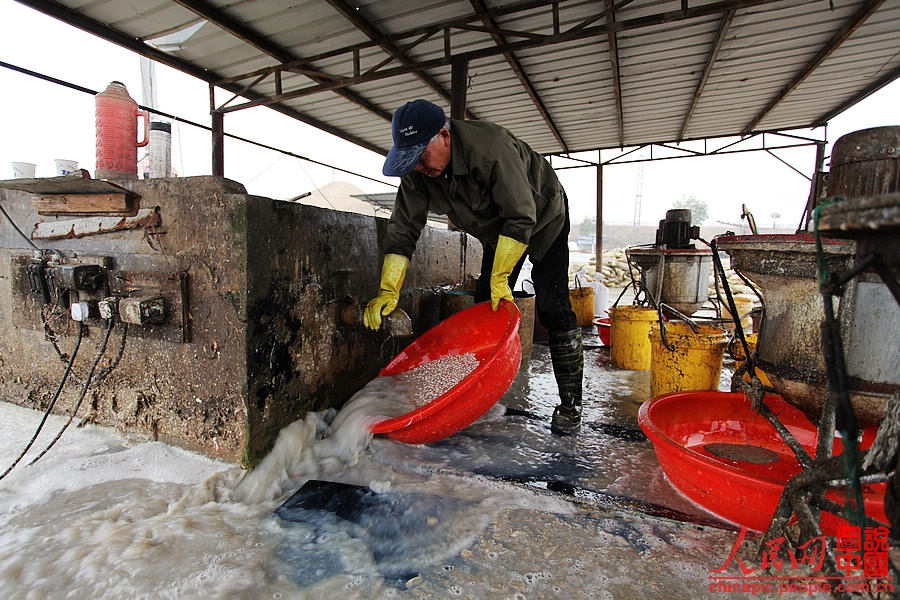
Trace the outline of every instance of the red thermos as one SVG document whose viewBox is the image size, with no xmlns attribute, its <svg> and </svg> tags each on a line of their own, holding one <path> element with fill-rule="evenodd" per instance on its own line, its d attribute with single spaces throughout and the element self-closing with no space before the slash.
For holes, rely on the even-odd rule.
<svg viewBox="0 0 900 600">
<path fill-rule="evenodd" d="M 113 80 L 103 92 L 97 94 L 95 98 L 96 112 L 96 178 L 137 178 L 137 148 L 145 146 L 149 143 L 149 112 L 138 110 L 138 105 L 129 95 L 123 83 Z M 144 123 L 143 141 L 137 142 L 137 118 L 142 116 Z"/>
</svg>

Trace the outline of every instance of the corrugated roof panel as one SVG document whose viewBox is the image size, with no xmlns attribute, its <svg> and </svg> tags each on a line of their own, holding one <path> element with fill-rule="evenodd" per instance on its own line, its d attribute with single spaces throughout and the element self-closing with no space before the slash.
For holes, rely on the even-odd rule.
<svg viewBox="0 0 900 600">
<path fill-rule="evenodd" d="M 742 131 L 780 93 L 787 81 L 794 77 L 827 42 L 855 7 L 843 7 L 840 15 L 822 11 L 818 5 L 802 2 L 779 3 L 767 10 L 759 8 L 738 11 L 722 45 L 719 59 L 714 67 L 687 131 L 687 136 L 709 135 L 710 130 L 726 127 L 734 131 Z M 727 110 L 720 110 L 720 104 L 729 102 Z"/>
<path fill-rule="evenodd" d="M 467 95 L 471 113 L 507 126 L 543 152 L 619 146 L 618 122 L 603 3 L 593 0 L 562 0 L 557 3 L 560 33 L 579 27 L 597 33 L 591 37 L 515 50 L 515 58 L 553 123 L 548 123 L 505 57 L 498 53 L 473 59 L 469 67 L 471 86 Z M 774 0 L 753 6 L 742 0 L 688 124 L 686 136 L 738 134 L 758 117 L 864 4 L 865 0 L 842 0 L 831 5 L 823 0 Z M 730 0 L 686 0 L 691 11 L 712 6 L 712 13 L 683 20 L 682 0 L 631 0 L 616 11 L 618 54 L 625 144 L 671 140 L 679 135 Z M 351 19 L 324 0 L 208 0 L 210 6 L 272 46 L 272 54 L 309 61 L 327 77 L 351 77 L 354 67 L 350 46 L 362 46 L 358 59 L 363 73 L 384 61 L 390 54 L 370 40 L 369 31 L 396 37 L 381 42 L 404 50 L 419 34 L 396 36 L 461 19 L 478 28 L 485 25 L 467 0 L 357 0 Z M 900 20 L 900 0 L 885 0 L 873 15 L 801 84 L 762 118 L 756 128 L 800 127 L 862 94 L 873 80 L 898 69 L 896 37 Z M 452 67 L 445 63 L 418 74 L 408 73 L 356 83 L 344 90 L 322 91 L 281 101 L 284 106 L 343 133 L 346 137 L 386 149 L 390 145 L 389 114 L 404 101 L 423 96 L 448 108 Z M 136 40 L 178 31 L 203 20 L 172 0 L 56 0 Z M 277 63 L 275 58 L 219 27 L 208 22 L 171 55 L 222 77 L 238 76 Z M 489 10 L 502 9 L 493 17 L 509 44 L 527 44 L 531 38 L 513 33 L 553 34 L 552 3 L 534 4 L 521 11 L 522 0 L 482 0 Z M 405 64 L 446 58 L 442 30 L 407 50 L 407 60 L 392 59 L 382 69 L 395 69 Z M 494 50 L 498 42 L 488 32 L 453 28 L 450 40 L 451 54 Z M 306 75 L 284 72 L 282 82 L 285 93 L 312 87 L 316 83 Z M 252 90 L 256 94 L 274 95 L 274 78 L 270 75 Z M 337 49 L 344 52 L 329 58 L 311 58 Z M 554 134 L 553 126 L 561 133 L 562 144 Z"/>
<path fill-rule="evenodd" d="M 361 15 L 385 33 L 398 33 L 416 29 L 436 23 L 453 20 L 471 13 L 471 6 L 466 2 L 454 1 L 448 2 L 440 0 L 419 0 L 412 2 L 405 0 L 368 0 L 364 2 L 355 2 Z"/>
<path fill-rule="evenodd" d="M 308 0 L 287 4 L 280 0 L 255 0 L 251 2 L 235 4 L 228 8 L 228 13 L 254 30 L 262 32 L 274 42 L 302 58 L 365 41 L 365 35 L 344 19 L 339 17 L 331 6 L 318 0 Z"/>
<path fill-rule="evenodd" d="M 612 87 L 585 87 L 575 86 L 570 88 L 566 86 L 562 86 L 543 96 L 548 107 L 557 123 L 567 114 L 576 116 L 581 110 L 586 115 L 591 115 L 595 118 L 601 115 L 615 118 L 615 101 Z"/>
<path fill-rule="evenodd" d="M 795 121 L 798 115 L 820 112 L 817 116 L 822 116 L 827 112 L 822 105 L 822 98 L 838 87 L 849 87 L 861 92 L 873 81 L 893 70 L 900 69 L 900 53 L 898 43 L 900 16 L 900 2 L 886 2 L 883 11 L 867 20 L 843 43 L 783 101 L 762 122 L 761 127 L 770 127 L 774 124 Z"/>
<path fill-rule="evenodd" d="M 99 2 L 86 2 L 64 3 L 68 6 L 72 6 L 87 16 L 109 25 L 115 29 L 131 34 L 140 39 L 146 39 L 159 32 L 168 32 L 187 24 L 199 20 L 194 13 L 168 0 L 150 0 L 140 3 L 140 8 L 117 0 L 107 0 Z"/>
<path fill-rule="evenodd" d="M 171 54 L 192 62 L 203 60 L 206 68 L 224 77 L 234 76 L 249 72 L 259 68 L 272 66 L 278 62 L 268 56 L 252 51 L 248 45 L 243 43 L 236 43 L 233 37 L 223 33 L 190 40 L 184 44 L 184 50 Z"/>
<path fill-rule="evenodd" d="M 543 6 L 508 15 L 499 16 L 496 20 L 503 29 L 538 33 L 546 36 L 553 32 L 553 23 L 551 7 L 549 3 Z M 558 5 L 559 13 L 559 27 L 561 31 L 566 31 L 580 24 L 586 19 L 594 17 L 603 11 L 602 5 L 594 0 L 574 0 L 569 2 L 562 2 Z M 496 3 L 491 3 L 492 7 Z"/>
</svg>

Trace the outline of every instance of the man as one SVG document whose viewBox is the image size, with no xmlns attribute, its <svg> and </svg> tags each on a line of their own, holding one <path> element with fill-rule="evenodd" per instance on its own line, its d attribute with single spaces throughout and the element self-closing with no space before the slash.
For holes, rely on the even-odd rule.
<svg viewBox="0 0 900 600">
<path fill-rule="evenodd" d="M 569 218 L 566 194 L 548 161 L 501 126 L 483 121 L 448 120 L 440 107 L 425 100 L 414 100 L 397 109 L 392 118 L 393 145 L 382 168 L 385 175 L 402 177 L 388 228 L 380 291 L 367 305 L 364 315 L 365 326 L 378 330 L 383 316 L 395 310 L 407 267 L 429 211 L 447 215 L 451 223 L 480 240 L 483 247 L 482 271 L 476 287 L 475 301 L 491 300 L 494 311 L 502 299 L 513 300 L 512 291 L 526 255 L 531 259 L 537 314 L 549 333 L 549 348 L 560 397 L 550 425 L 555 434 L 575 433 L 581 420 L 583 358 L 581 330 L 571 307 L 568 288 L 568 248 Z"/>
</svg>

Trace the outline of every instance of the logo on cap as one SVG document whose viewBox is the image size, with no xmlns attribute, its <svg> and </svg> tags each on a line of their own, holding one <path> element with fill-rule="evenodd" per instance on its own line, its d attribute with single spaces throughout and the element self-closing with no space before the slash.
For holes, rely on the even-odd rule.
<svg viewBox="0 0 900 600">
<path fill-rule="evenodd" d="M 445 113 L 440 107 L 426 100 L 418 99 L 405 104 L 395 111 L 392 120 L 392 137 L 395 144 L 388 154 L 383 167 L 383 173 L 387 176 L 403 176 L 414 168 L 427 146 L 432 137 L 437 134 L 446 121 Z"/>
</svg>

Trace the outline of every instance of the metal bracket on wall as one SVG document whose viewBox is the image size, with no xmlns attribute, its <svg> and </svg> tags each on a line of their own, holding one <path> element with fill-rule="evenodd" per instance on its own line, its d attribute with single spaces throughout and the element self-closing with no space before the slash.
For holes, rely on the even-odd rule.
<svg viewBox="0 0 900 600">
<path fill-rule="evenodd" d="M 158 232 L 162 221 L 158 207 L 139 210 L 136 215 L 128 217 L 124 216 L 96 216 L 36 223 L 30 235 L 32 240 L 74 239 L 99 234 L 141 228 L 145 228 Z"/>
<path fill-rule="evenodd" d="M 186 271 L 122 271 L 109 272 L 109 291 L 111 295 L 122 298 L 137 297 L 162 297 L 165 311 L 161 321 L 147 323 L 139 327 L 129 328 L 129 335 L 154 338 L 175 343 L 190 343 L 189 298 L 188 289 L 189 277 Z"/>
</svg>

